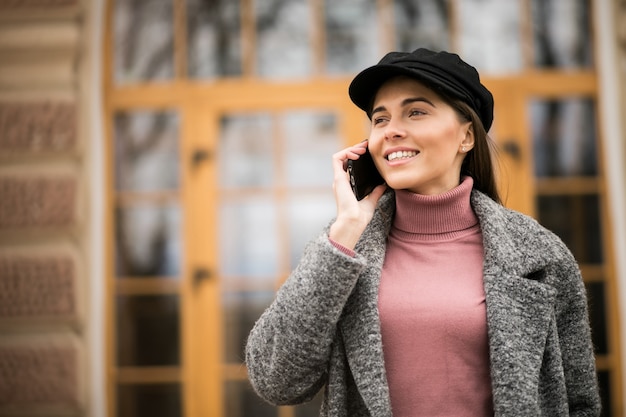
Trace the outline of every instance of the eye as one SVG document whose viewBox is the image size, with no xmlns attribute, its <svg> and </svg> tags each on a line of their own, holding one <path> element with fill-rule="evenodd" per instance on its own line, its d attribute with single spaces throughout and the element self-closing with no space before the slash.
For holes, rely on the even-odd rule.
<svg viewBox="0 0 626 417">
<path fill-rule="evenodd" d="M 387 118 L 383 117 L 377 117 L 372 119 L 372 124 L 374 125 L 378 125 L 387 121 Z"/>
<path fill-rule="evenodd" d="M 422 110 L 418 109 L 411 109 L 409 112 L 409 117 L 414 117 L 424 115 L 426 114 L 426 112 Z"/>
</svg>

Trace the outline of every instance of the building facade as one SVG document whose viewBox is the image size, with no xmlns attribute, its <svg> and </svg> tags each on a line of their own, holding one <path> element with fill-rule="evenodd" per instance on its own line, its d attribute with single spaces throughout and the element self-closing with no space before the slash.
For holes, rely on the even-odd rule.
<svg viewBox="0 0 626 417">
<path fill-rule="evenodd" d="M 507 206 L 528 213 L 561 236 L 579 260 L 588 291 L 598 368 L 606 416 L 625 416 L 623 358 L 625 353 L 626 247 L 626 148 L 626 2 L 619 0 L 535 1 L 474 1 L 468 0 L 324 2 L 320 0 L 226 1 L 178 0 L 0 0 L 0 416 L 314 416 L 319 399 L 307 406 L 277 408 L 261 403 L 250 390 L 241 357 L 246 333 L 296 262 L 305 242 L 333 215 L 330 156 L 338 148 L 361 140 L 367 132 L 363 115 L 348 101 L 347 86 L 355 72 L 376 62 L 385 51 L 423 46 L 456 51 L 478 68 L 497 101 L 493 135 L 501 151 L 501 188 Z"/>
</svg>

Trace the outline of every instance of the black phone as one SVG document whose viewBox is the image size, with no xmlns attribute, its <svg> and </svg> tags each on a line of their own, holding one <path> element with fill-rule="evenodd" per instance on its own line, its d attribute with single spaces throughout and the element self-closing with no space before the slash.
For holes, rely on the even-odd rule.
<svg viewBox="0 0 626 417">
<path fill-rule="evenodd" d="M 351 186 L 357 200 L 361 200 L 371 193 L 376 186 L 384 184 L 384 180 L 378 171 L 369 152 L 369 149 L 366 149 L 366 153 L 362 155 L 356 160 L 348 160 L 347 170 Z"/>
</svg>

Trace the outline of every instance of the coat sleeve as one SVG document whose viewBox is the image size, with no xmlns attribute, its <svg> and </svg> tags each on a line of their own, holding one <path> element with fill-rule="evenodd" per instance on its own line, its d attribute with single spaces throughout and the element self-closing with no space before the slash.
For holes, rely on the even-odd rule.
<svg viewBox="0 0 626 417">
<path fill-rule="evenodd" d="M 248 338 L 246 348 L 246 362 L 249 378 L 255 391 L 268 402 L 278 405 L 296 404 L 311 400 L 325 383 L 329 359 L 338 322 L 344 306 L 352 291 L 365 264 L 365 260 L 361 256 L 351 257 L 341 252 L 330 243 L 326 233 L 322 233 L 319 237 L 308 245 L 299 264 L 278 291 L 275 299 L 255 324 Z"/>
<path fill-rule="evenodd" d="M 591 336 L 585 287 L 577 264 L 570 252 L 563 245 L 562 250 L 564 254 L 563 261 L 559 263 L 556 274 L 561 277 L 559 284 L 557 310 L 557 325 L 567 391 L 570 416 L 599 416 L 601 405 L 598 387 L 594 353 Z"/>
</svg>

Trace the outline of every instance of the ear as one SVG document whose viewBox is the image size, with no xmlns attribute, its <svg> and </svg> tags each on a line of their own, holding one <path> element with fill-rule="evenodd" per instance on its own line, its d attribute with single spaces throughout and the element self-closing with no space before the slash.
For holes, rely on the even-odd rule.
<svg viewBox="0 0 626 417">
<path fill-rule="evenodd" d="M 462 135 L 464 133 L 464 137 L 460 144 L 460 152 L 465 153 L 469 152 L 474 146 L 475 142 L 474 137 L 474 132 L 473 127 L 471 122 L 467 122 L 463 127 Z"/>
</svg>

